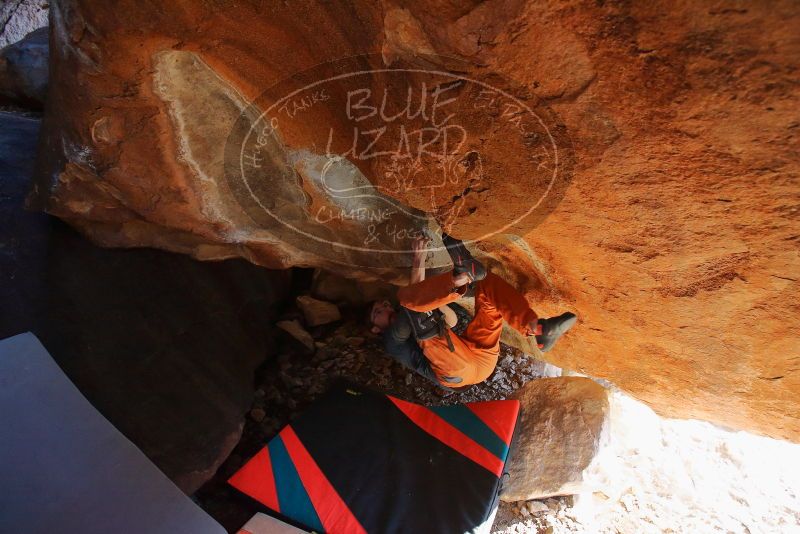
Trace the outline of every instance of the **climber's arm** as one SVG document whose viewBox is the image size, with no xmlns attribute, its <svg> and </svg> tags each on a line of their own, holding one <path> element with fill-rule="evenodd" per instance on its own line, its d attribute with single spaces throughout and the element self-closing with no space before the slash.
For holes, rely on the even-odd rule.
<svg viewBox="0 0 800 534">
<path fill-rule="evenodd" d="M 448 327 L 453 328 L 458 322 L 458 318 L 456 314 L 453 310 L 449 305 L 443 305 L 438 308 L 443 314 Z"/>
<path fill-rule="evenodd" d="M 428 239 L 421 237 L 419 237 L 412 242 L 412 249 L 413 253 L 412 268 L 410 279 L 410 284 L 414 284 L 425 280 L 425 262 L 427 254 L 427 249 Z"/>
<path fill-rule="evenodd" d="M 423 237 L 414 240 L 412 244 L 413 257 L 412 266 L 412 270 L 409 283 L 414 284 L 425 280 L 425 262 L 427 254 L 427 246 L 430 240 Z M 447 305 L 443 305 L 438 308 L 444 315 L 445 321 L 450 328 L 454 327 L 458 322 L 458 318 L 455 312 Z"/>
</svg>

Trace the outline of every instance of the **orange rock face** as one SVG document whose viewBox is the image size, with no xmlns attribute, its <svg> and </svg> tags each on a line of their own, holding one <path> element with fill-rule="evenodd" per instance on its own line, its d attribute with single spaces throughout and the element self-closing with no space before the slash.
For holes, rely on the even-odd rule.
<svg viewBox="0 0 800 534">
<path fill-rule="evenodd" d="M 400 1 L 350 2 L 173 2 L 157 7 L 130 0 L 115 2 L 62 0 L 51 2 L 51 77 L 37 197 L 46 208 L 105 246 L 154 246 L 210 259 L 240 256 L 267 267 L 318 266 L 352 278 L 403 283 L 410 260 L 408 244 L 415 235 L 444 227 L 485 253 L 492 268 L 517 285 L 542 315 L 573 308 L 582 321 L 547 357 L 554 364 L 608 380 L 668 416 L 704 419 L 777 437 L 800 440 L 799 210 L 800 126 L 800 5 L 791 1 L 754 4 L 648 2 L 644 3 L 495 0 L 483 2 Z M 429 266 L 444 267 L 448 256 L 437 249 Z"/>
</svg>

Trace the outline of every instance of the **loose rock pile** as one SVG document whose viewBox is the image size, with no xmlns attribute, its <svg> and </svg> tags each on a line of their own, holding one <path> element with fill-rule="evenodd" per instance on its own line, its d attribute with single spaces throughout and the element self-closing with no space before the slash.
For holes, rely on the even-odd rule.
<svg viewBox="0 0 800 534">
<path fill-rule="evenodd" d="M 563 534 L 589 531 L 588 525 L 582 525 L 574 510 L 572 497 L 563 497 L 559 498 L 550 498 L 543 501 L 535 500 L 511 504 L 500 505 L 492 530 L 493 534 Z"/>
<path fill-rule="evenodd" d="M 398 364 L 384 353 L 381 339 L 368 332 L 365 325 L 361 325 L 349 320 L 327 335 L 314 341 L 316 352 L 310 357 L 286 353 L 279 356 L 274 369 L 265 368 L 254 406 L 258 408 L 268 407 L 273 418 L 280 423 L 282 413 L 273 407 L 289 404 L 304 406 L 326 390 L 335 379 L 346 379 L 423 404 L 449 404 L 506 398 L 530 380 L 543 376 L 545 363 L 531 359 L 512 347 L 502 346 L 499 363 L 495 372 L 486 382 L 472 387 L 463 392 L 452 392 L 441 389 L 424 378 Z M 289 405 L 289 418 L 296 414 L 295 409 Z"/>
</svg>

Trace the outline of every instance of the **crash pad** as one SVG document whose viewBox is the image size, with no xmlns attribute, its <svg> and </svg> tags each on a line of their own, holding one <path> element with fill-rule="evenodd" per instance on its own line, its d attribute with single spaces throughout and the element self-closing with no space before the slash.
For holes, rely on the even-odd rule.
<svg viewBox="0 0 800 534">
<path fill-rule="evenodd" d="M 333 534 L 404 532 L 488 532 L 497 504 L 497 499 L 519 410 L 519 402 L 511 400 L 428 407 L 349 384 L 335 387 L 287 426 L 230 478 L 229 483 L 267 508 L 312 531 Z"/>
</svg>

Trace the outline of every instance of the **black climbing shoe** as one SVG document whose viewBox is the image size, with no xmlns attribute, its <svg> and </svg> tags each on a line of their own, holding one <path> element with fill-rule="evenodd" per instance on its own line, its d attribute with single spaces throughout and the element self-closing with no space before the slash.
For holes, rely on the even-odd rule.
<svg viewBox="0 0 800 534">
<path fill-rule="evenodd" d="M 564 334 L 577 322 L 577 318 L 575 314 L 570 312 L 566 312 L 558 316 L 545 319 L 539 319 L 538 323 L 537 332 L 542 331 L 535 336 L 539 349 L 543 352 L 549 351 L 558 339 Z"/>
<path fill-rule="evenodd" d="M 481 280 L 485 278 L 487 273 L 486 269 L 481 262 L 473 258 L 471 254 L 461 240 L 456 239 L 443 232 L 442 235 L 442 240 L 453 262 L 454 266 L 453 274 L 456 275 L 463 273 L 467 273 L 472 282 Z"/>
</svg>

